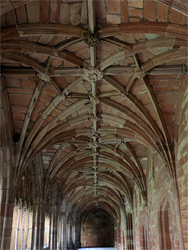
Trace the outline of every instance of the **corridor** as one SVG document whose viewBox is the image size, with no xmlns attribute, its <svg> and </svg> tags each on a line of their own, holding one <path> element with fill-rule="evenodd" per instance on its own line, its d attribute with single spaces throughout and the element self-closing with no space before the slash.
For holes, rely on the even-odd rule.
<svg viewBox="0 0 188 250">
<path fill-rule="evenodd" d="M 1 10 L 1 39 L 0 127 L 0 250 L 94 250 L 115 250 L 188 250 L 188 83 L 188 25 L 188 13 L 186 0 L 6 0 L 0 2 Z"/>
</svg>

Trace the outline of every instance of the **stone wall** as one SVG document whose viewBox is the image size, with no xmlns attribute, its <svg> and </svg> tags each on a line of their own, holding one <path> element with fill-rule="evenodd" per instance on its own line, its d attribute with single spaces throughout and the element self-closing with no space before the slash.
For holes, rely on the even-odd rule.
<svg viewBox="0 0 188 250">
<path fill-rule="evenodd" d="M 147 180 L 148 194 L 148 198 L 147 205 L 144 201 L 139 191 L 136 187 L 134 193 L 134 233 L 136 249 L 139 250 L 144 249 L 148 249 L 153 250 L 160 249 L 183 250 L 183 244 L 181 234 L 181 229 L 179 209 L 177 191 L 176 184 L 174 180 L 170 175 L 165 166 L 157 154 L 149 153 L 148 169 L 149 175 Z"/>
<path fill-rule="evenodd" d="M 184 83 L 182 89 L 182 99 L 180 100 L 179 117 L 179 121 L 177 121 L 178 125 L 177 148 L 176 146 L 177 151 L 176 155 L 177 155 L 176 159 L 177 165 L 177 177 L 179 192 L 180 209 L 181 215 L 182 226 L 184 245 L 185 243 L 185 249 L 188 249 L 188 94 L 187 81 L 185 78 Z"/>
</svg>

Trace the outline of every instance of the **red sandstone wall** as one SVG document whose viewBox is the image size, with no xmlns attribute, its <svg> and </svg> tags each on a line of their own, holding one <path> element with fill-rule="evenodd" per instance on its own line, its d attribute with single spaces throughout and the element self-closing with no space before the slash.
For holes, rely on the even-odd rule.
<svg viewBox="0 0 188 250">
<path fill-rule="evenodd" d="M 180 221 L 178 215 L 178 202 L 175 189 L 175 184 L 173 180 L 172 180 L 163 163 L 156 154 L 153 155 L 149 152 L 148 168 L 149 174 L 149 178 L 147 179 L 148 193 L 148 205 L 145 204 L 138 189 L 135 187 L 134 198 L 135 207 L 134 212 L 134 228 L 135 236 L 136 250 L 148 249 L 151 250 L 156 250 L 162 249 L 161 217 L 166 207 L 169 207 L 168 211 L 169 217 L 168 219 L 163 222 L 166 223 L 169 221 L 169 235 L 171 243 L 171 247 L 170 250 L 180 250 L 184 249 L 180 245 L 179 241 L 180 225 Z"/>
<path fill-rule="evenodd" d="M 114 226 L 112 220 L 108 214 L 102 210 L 97 209 L 99 210 L 95 210 L 88 214 L 88 216 L 87 216 L 82 224 L 82 239 L 81 246 L 84 247 L 96 247 L 100 246 L 107 247 L 114 246 Z"/>
<path fill-rule="evenodd" d="M 183 238 L 186 250 L 188 249 L 188 92 L 187 83 L 185 83 L 185 87 L 184 94 L 182 97 L 181 107 L 180 108 L 181 114 L 179 122 L 178 136 L 177 147 L 177 159 L 176 157 L 177 165 L 177 173 L 178 183 L 180 202 L 180 207 L 182 222 Z"/>
</svg>

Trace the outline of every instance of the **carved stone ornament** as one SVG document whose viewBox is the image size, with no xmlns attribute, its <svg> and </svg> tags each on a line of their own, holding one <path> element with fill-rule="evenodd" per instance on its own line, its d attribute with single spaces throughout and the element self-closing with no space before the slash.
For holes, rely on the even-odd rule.
<svg viewBox="0 0 188 250">
<path fill-rule="evenodd" d="M 94 33 L 91 33 L 91 31 L 87 31 L 89 32 L 85 32 L 84 35 L 84 40 L 86 44 L 88 44 L 89 47 L 93 47 L 97 46 L 98 43 L 99 45 L 99 34 L 96 30 Z"/>
<path fill-rule="evenodd" d="M 96 148 L 100 147 L 100 144 L 97 142 L 89 142 L 88 145 L 88 147 L 92 148 Z"/>
<path fill-rule="evenodd" d="M 134 76 L 137 78 L 142 78 L 146 76 L 146 72 L 145 74 L 144 70 L 140 69 L 140 70 L 135 71 Z"/>
<path fill-rule="evenodd" d="M 119 145 L 122 145 L 126 143 L 126 140 L 119 138 L 118 137 L 117 142 Z"/>
<path fill-rule="evenodd" d="M 94 137 L 98 139 L 100 136 L 101 135 L 97 132 L 93 130 L 91 132 L 91 137 Z"/>
<path fill-rule="evenodd" d="M 83 69 L 84 74 L 82 76 L 83 79 L 87 81 L 93 81 L 95 82 L 102 79 L 103 77 L 103 72 L 91 66 L 91 67 Z"/>
<path fill-rule="evenodd" d="M 96 105 L 100 103 L 100 100 L 96 97 L 90 96 L 90 102 L 94 105 Z"/>
<path fill-rule="evenodd" d="M 100 118 L 96 116 L 92 115 L 91 116 L 90 118 L 92 122 L 96 122 L 100 120 Z"/>
<path fill-rule="evenodd" d="M 126 204 L 126 212 L 128 213 L 132 213 L 132 208 L 129 203 L 128 201 Z"/>
<path fill-rule="evenodd" d="M 50 81 L 50 79 L 51 79 L 49 74 L 47 73 L 39 73 L 37 74 L 40 79 L 46 82 Z"/>
<path fill-rule="evenodd" d="M 97 165 L 93 165 L 92 167 L 96 172 L 98 168 L 98 166 Z"/>
</svg>

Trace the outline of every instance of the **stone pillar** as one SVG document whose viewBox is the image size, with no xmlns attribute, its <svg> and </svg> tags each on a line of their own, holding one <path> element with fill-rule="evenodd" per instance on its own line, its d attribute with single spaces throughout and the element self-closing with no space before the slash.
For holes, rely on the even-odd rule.
<svg viewBox="0 0 188 250">
<path fill-rule="evenodd" d="M 32 232 L 33 226 L 32 228 L 33 222 L 33 208 L 32 210 L 31 206 L 29 206 L 28 215 L 28 222 L 27 235 L 26 244 L 26 248 L 30 248 L 29 249 L 31 248 Z"/>
<path fill-rule="evenodd" d="M 35 203 L 33 206 L 33 210 L 32 225 L 32 231 L 31 244 L 31 248 L 32 250 L 36 250 L 36 239 L 37 223 L 37 209 L 38 205 Z"/>
<path fill-rule="evenodd" d="M 53 248 L 54 250 L 57 249 L 57 216 L 56 211 L 57 213 L 56 209 L 57 209 L 55 205 L 54 210 L 55 210 L 53 216 Z"/>
<path fill-rule="evenodd" d="M 6 134 L 6 130 L 2 127 L 0 129 L 0 137 L 1 135 L 0 142 L 0 248 L 4 250 L 9 250 L 10 248 L 11 237 L 12 225 L 13 212 L 15 196 L 15 190 L 13 187 L 13 173 L 12 156 L 12 152 L 11 147 L 8 143 Z"/>
<path fill-rule="evenodd" d="M 77 219 L 75 223 L 75 249 L 82 247 L 81 246 L 81 224 L 80 220 Z"/>
<path fill-rule="evenodd" d="M 66 216 L 63 216 L 63 232 L 61 245 L 61 247 L 62 245 L 61 250 L 67 250 L 67 220 Z"/>
<path fill-rule="evenodd" d="M 20 229 L 21 233 L 21 245 L 20 249 L 23 250 L 24 248 L 24 242 L 25 228 L 26 214 L 27 206 L 26 202 L 24 202 L 22 210 L 23 212 L 22 219 L 23 217 L 22 222 L 22 224 Z"/>
<path fill-rule="evenodd" d="M 62 224 L 61 219 L 59 214 L 57 222 L 57 249 L 60 250 L 61 242 L 61 236 L 62 228 Z"/>
<path fill-rule="evenodd" d="M 32 236 L 31 249 L 35 250 L 39 250 L 43 249 L 44 241 L 44 232 L 45 218 L 44 203 L 42 197 L 37 197 L 36 199 L 36 203 L 34 204 L 33 221 L 32 232 Z"/>
<path fill-rule="evenodd" d="M 115 228 L 115 246 L 117 250 L 120 250 L 121 242 L 121 231 L 119 223 L 117 223 L 117 226 Z"/>
<path fill-rule="evenodd" d="M 25 204 L 25 214 L 24 225 L 23 240 L 23 249 L 26 249 L 27 247 L 27 237 L 29 225 L 29 220 L 28 222 L 29 216 L 29 211 L 28 206 L 29 205 Z"/>
<path fill-rule="evenodd" d="M 13 212 L 15 197 L 15 190 L 13 178 L 14 171 L 14 167 L 13 163 L 15 162 L 14 156 L 14 147 L 12 139 L 12 131 L 10 123 L 11 118 L 8 97 L 6 89 L 2 87 L 4 87 L 3 78 L 0 87 L 0 249 L 6 250 L 10 249 L 11 238 L 12 224 Z"/>
<path fill-rule="evenodd" d="M 12 227 L 13 209 L 13 198 L 10 189 L 6 189 L 1 188 L 1 194 L 0 213 L 1 219 L 0 217 L 1 224 L 1 228 L 0 243 L 1 249 L 5 250 L 9 250 L 10 249 L 11 235 Z"/>
<path fill-rule="evenodd" d="M 68 248 L 69 250 L 73 250 L 74 248 L 73 239 L 72 235 L 73 237 L 72 232 L 73 234 L 72 230 L 73 230 L 72 226 L 72 222 L 70 219 L 68 231 L 69 232 L 68 237 Z"/>
<path fill-rule="evenodd" d="M 49 249 L 52 249 L 52 229 L 53 219 L 51 214 L 50 213 L 49 220 Z"/>
<path fill-rule="evenodd" d="M 24 212 L 23 205 L 24 207 L 23 203 L 24 203 L 22 199 L 20 199 L 20 205 L 19 203 L 20 209 L 18 221 L 17 235 L 17 239 L 16 244 L 17 242 L 17 248 L 15 248 L 19 250 L 21 249 L 22 241 L 22 233 L 23 217 Z"/>
<path fill-rule="evenodd" d="M 131 250 L 135 249 L 133 247 L 133 224 L 132 217 L 132 213 L 127 212 L 126 215 L 126 233 L 127 245 L 126 243 L 127 247 L 127 250 Z"/>
<path fill-rule="evenodd" d="M 17 228 L 17 220 L 13 220 L 12 227 L 11 238 L 11 242 L 10 249 L 15 249 L 16 236 Z M 18 206 L 16 198 L 15 200 L 14 209 L 13 213 L 13 217 L 16 218 L 18 217 Z"/>
<path fill-rule="evenodd" d="M 50 250 L 56 250 L 57 248 L 57 224 L 58 226 L 57 222 L 58 214 L 57 209 L 56 198 L 53 198 L 51 202 L 50 213 L 50 219 L 51 223 L 50 228 Z"/>
<path fill-rule="evenodd" d="M 44 205 L 44 201 L 42 197 L 38 197 L 38 206 L 37 223 L 37 229 L 36 242 L 36 246 L 37 250 L 39 249 L 43 249 L 44 241 L 44 234 L 45 216 Z"/>
</svg>

